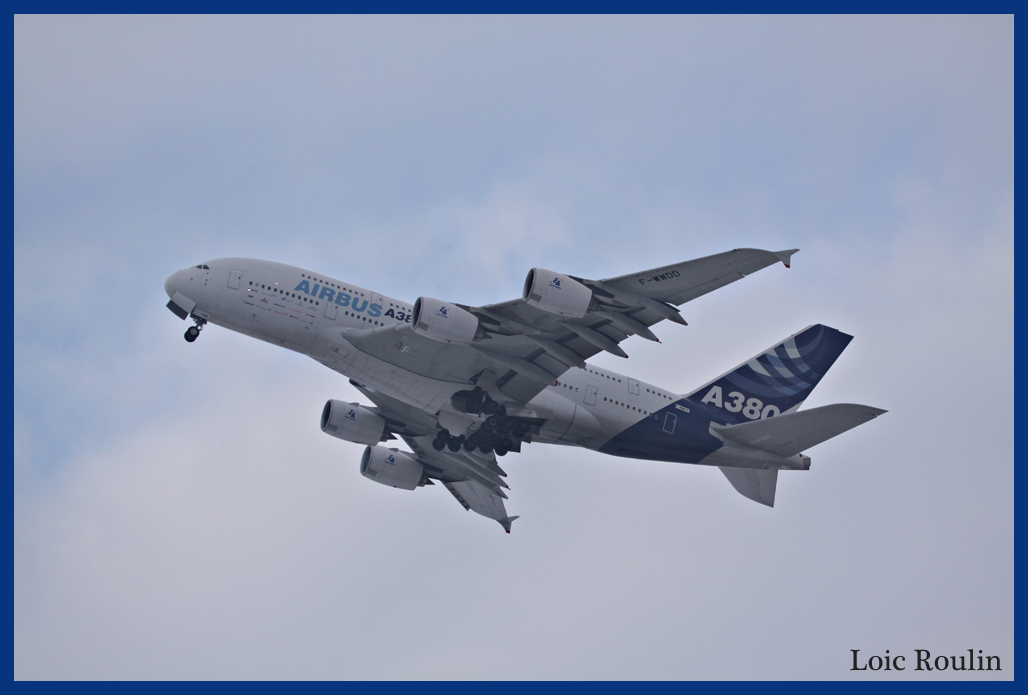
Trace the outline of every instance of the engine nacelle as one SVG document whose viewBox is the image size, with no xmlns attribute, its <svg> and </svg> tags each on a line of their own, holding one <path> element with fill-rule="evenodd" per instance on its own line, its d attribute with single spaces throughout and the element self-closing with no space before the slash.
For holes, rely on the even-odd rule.
<svg viewBox="0 0 1028 695">
<path fill-rule="evenodd" d="M 423 473 L 423 465 L 408 454 L 382 446 L 368 446 L 362 457 L 360 465 L 360 474 L 376 482 L 392 487 L 409 490 L 415 489 L 421 480 Z"/>
<path fill-rule="evenodd" d="M 321 418 L 321 430 L 326 433 L 337 438 L 361 444 L 377 444 L 382 438 L 385 431 L 386 423 L 382 417 L 366 408 L 355 403 L 348 403 L 336 400 L 330 400 L 325 403 Z"/>
<path fill-rule="evenodd" d="M 593 301 L 592 290 L 572 278 L 552 271 L 534 267 L 529 272 L 524 285 L 523 298 L 528 304 L 542 310 L 563 316 L 581 318 L 588 312 Z"/>
<path fill-rule="evenodd" d="M 412 313 L 412 327 L 415 332 L 435 340 L 464 345 L 470 344 L 477 336 L 479 329 L 479 319 L 469 312 L 451 303 L 427 297 L 419 297 L 415 302 Z"/>
</svg>

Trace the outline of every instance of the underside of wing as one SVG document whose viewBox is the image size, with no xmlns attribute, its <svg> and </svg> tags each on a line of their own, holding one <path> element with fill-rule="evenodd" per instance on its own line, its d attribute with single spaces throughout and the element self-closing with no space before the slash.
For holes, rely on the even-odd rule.
<svg viewBox="0 0 1028 695">
<path fill-rule="evenodd" d="M 788 268 L 791 264 L 791 257 L 798 249 L 775 252 L 757 249 L 743 248 L 637 273 L 607 279 L 600 282 L 609 287 L 635 293 L 660 301 L 680 305 L 740 279 L 780 261 Z"/>
<path fill-rule="evenodd" d="M 508 533 L 515 517 L 508 516 L 503 501 L 506 497 L 505 489 L 509 489 L 504 480 L 508 474 L 498 465 L 494 451 L 476 447 L 464 446 L 465 439 L 441 440 L 435 417 L 352 380 L 352 385 L 375 404 L 374 414 L 386 421 L 386 432 L 383 439 L 391 439 L 398 434 L 410 447 L 415 464 L 407 462 L 408 467 L 414 466 L 418 472 L 403 484 L 394 479 L 384 481 L 378 473 L 366 472 L 362 466 L 362 474 L 388 485 L 410 489 L 416 486 L 430 485 L 432 480 L 438 480 L 467 509 L 499 522 Z M 392 449 L 381 452 L 392 466 L 407 453 Z M 369 454 L 377 446 L 370 446 L 364 459 L 376 459 Z"/>
<path fill-rule="evenodd" d="M 589 280 L 534 267 L 528 274 L 521 299 L 476 308 L 423 297 L 415 303 L 411 324 L 360 330 L 344 329 L 324 339 L 354 346 L 360 352 L 432 379 L 480 387 L 493 397 L 524 405 L 571 367 L 584 367 L 585 361 L 601 351 L 627 358 L 619 344 L 634 334 L 653 341 L 659 340 L 649 327 L 665 319 L 686 324 L 675 307 L 779 261 L 787 264 L 795 250 L 776 252 L 753 249 L 740 249 L 606 280 Z"/>
<path fill-rule="evenodd" d="M 390 434 L 406 437 L 415 437 L 433 434 L 437 428 L 437 420 L 435 416 L 395 398 L 389 396 L 351 379 L 350 384 L 356 388 L 377 406 L 377 414 L 385 419 L 387 428 Z"/>
<path fill-rule="evenodd" d="M 456 452 L 446 447 L 441 451 L 432 447 L 432 437 L 403 437 L 422 464 L 427 477 L 439 480 L 466 509 L 499 522 L 509 534 L 512 521 L 517 517 L 508 516 L 503 500 L 507 498 L 504 490 L 509 488 L 503 479 L 507 475 L 499 466 L 493 453 L 486 454 L 459 447 Z"/>
<path fill-rule="evenodd" d="M 602 351 L 622 357 L 628 357 L 619 344 L 632 335 L 659 342 L 650 327 L 665 319 L 685 325 L 685 321 L 675 307 L 780 261 L 789 266 L 791 257 L 797 250 L 773 252 L 756 249 L 737 249 L 732 251 L 659 268 L 603 280 L 589 280 L 536 268 L 528 274 L 522 299 L 471 309 L 484 333 L 479 346 L 485 354 L 501 354 L 499 361 L 508 368 L 503 391 L 517 398 L 538 392 L 537 387 L 547 376 L 555 377 L 571 366 L 584 367 L 584 361 Z"/>
<path fill-rule="evenodd" d="M 445 482 L 443 484 L 464 508 L 499 522 L 509 534 L 512 522 L 519 516 L 508 516 L 505 509 L 502 498 L 492 490 L 473 481 Z"/>
</svg>

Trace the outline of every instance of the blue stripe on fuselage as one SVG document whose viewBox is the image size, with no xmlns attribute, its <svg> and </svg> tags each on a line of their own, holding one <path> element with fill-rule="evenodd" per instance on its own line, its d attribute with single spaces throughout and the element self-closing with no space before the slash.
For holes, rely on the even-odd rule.
<svg viewBox="0 0 1028 695">
<path fill-rule="evenodd" d="M 712 409 L 685 397 L 648 416 L 615 436 L 599 448 L 599 452 L 622 457 L 684 463 L 696 463 L 723 446 L 723 442 L 709 433 L 709 426 L 712 421 L 723 425 L 729 420 Z M 668 415 L 674 416 L 674 428 L 670 433 L 665 429 L 668 424 Z M 687 412 L 676 406 L 687 408 Z"/>
</svg>

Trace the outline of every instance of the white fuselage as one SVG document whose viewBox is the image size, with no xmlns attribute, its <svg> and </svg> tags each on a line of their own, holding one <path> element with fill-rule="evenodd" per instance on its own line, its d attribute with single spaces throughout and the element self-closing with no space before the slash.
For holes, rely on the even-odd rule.
<svg viewBox="0 0 1028 695">
<path fill-rule="evenodd" d="M 211 323 L 305 354 L 351 379 L 430 414 L 447 410 L 452 394 L 470 387 L 466 380 L 449 381 L 428 376 L 431 357 L 403 350 L 403 337 L 409 329 L 412 304 L 325 275 L 276 262 L 226 257 L 174 273 L 165 284 L 169 297 L 178 292 L 196 303 L 191 313 Z M 547 417 L 547 423 L 533 441 L 598 448 L 619 433 L 674 403 L 680 397 L 660 388 L 617 373 L 587 364 L 585 369 L 571 367 L 527 404 L 527 409 Z M 365 353 L 343 337 L 346 329 L 396 330 L 396 349 L 385 359 Z"/>
</svg>

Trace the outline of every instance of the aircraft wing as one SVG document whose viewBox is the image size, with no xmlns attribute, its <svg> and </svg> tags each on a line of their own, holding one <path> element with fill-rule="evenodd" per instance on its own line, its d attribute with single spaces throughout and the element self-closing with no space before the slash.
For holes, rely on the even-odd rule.
<svg viewBox="0 0 1028 695">
<path fill-rule="evenodd" d="M 443 484 L 466 510 L 470 510 L 484 516 L 498 521 L 504 528 L 506 532 L 510 533 L 511 524 L 518 516 L 507 516 L 502 499 L 496 492 L 478 483 L 469 480 L 451 483 L 445 482 Z"/>
<path fill-rule="evenodd" d="M 388 431 L 402 437 L 406 436 L 415 437 L 426 435 L 434 435 L 437 429 L 437 420 L 436 416 L 380 392 L 350 378 L 349 383 L 356 388 L 377 406 L 375 412 L 386 420 Z"/>
<path fill-rule="evenodd" d="M 775 252 L 753 249 L 737 249 L 730 251 L 642 272 L 625 275 L 601 281 L 606 286 L 637 293 L 650 298 L 676 305 L 683 304 L 780 261 L 788 268 L 791 264 L 791 257 L 798 249 Z"/>
<path fill-rule="evenodd" d="M 533 269 L 532 273 L 550 273 L 551 282 L 571 284 L 589 306 L 578 315 L 564 315 L 540 308 L 526 290 L 525 298 L 479 307 L 452 305 L 476 317 L 479 329 L 474 339 L 466 344 L 429 338 L 410 324 L 359 330 L 345 329 L 327 339 L 345 339 L 363 352 L 422 375 L 444 381 L 481 385 L 488 391 L 498 391 L 517 403 L 526 403 L 571 366 L 583 367 L 586 360 L 603 350 L 622 357 L 628 357 L 619 344 L 634 334 L 657 342 L 649 327 L 665 319 L 686 325 L 675 305 L 680 305 L 780 261 L 788 266 L 793 250 L 774 252 L 756 249 L 737 249 L 703 258 L 603 280 L 590 280 Z"/>
<path fill-rule="evenodd" d="M 416 455 L 428 476 L 439 480 L 465 509 L 495 520 L 509 533 L 511 524 L 516 517 L 508 516 L 503 501 L 507 496 L 503 490 L 509 489 L 503 479 L 507 474 L 498 466 L 494 453 L 484 454 L 477 451 L 469 452 L 462 448 L 455 452 L 449 450 L 437 451 L 431 446 L 432 436 L 411 437 L 403 436 L 405 441 Z"/>
<path fill-rule="evenodd" d="M 618 344 L 633 335 L 660 342 L 648 328 L 666 319 L 685 325 L 685 321 L 671 305 L 680 305 L 780 261 L 788 267 L 796 249 L 777 252 L 754 249 L 737 249 L 719 254 L 631 274 L 597 281 L 571 277 L 593 291 L 594 304 L 582 318 L 563 316 L 543 310 L 522 299 L 471 309 L 479 318 L 491 341 L 482 341 L 481 348 L 515 356 L 517 360 L 501 360 L 501 366 L 508 367 L 502 377 L 505 381 L 500 390 L 524 402 L 539 392 L 536 386 L 546 375 L 558 376 L 570 366 L 583 366 L 585 361 L 603 350 L 622 357 L 628 357 Z M 538 375 L 531 373 L 537 365 L 548 374 Z"/>
<path fill-rule="evenodd" d="M 507 475 L 498 464 L 494 453 L 483 454 L 479 451 L 469 452 L 462 448 L 457 452 L 435 450 L 431 445 L 435 430 L 434 418 L 399 401 L 353 381 L 350 382 L 375 404 L 379 415 L 386 419 L 390 431 L 397 432 L 412 450 L 430 478 L 439 480 L 464 508 L 499 522 L 509 534 L 515 516 L 508 516 L 503 501 L 507 497 L 503 489 L 509 489 L 503 479 Z"/>
</svg>

